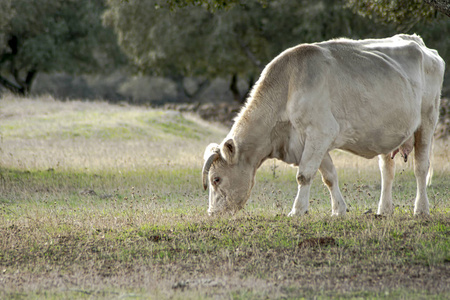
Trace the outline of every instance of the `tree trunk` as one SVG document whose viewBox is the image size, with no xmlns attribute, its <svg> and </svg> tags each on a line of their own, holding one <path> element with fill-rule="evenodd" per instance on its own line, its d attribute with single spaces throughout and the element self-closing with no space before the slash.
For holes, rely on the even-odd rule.
<svg viewBox="0 0 450 300">
<path fill-rule="evenodd" d="M 237 74 L 233 74 L 231 80 L 229 88 L 232 93 L 233 97 L 234 100 L 240 103 L 242 103 L 242 98 L 241 100 L 240 92 L 239 92 L 237 84 L 238 78 Z"/>
<path fill-rule="evenodd" d="M 23 89 L 23 95 L 28 95 L 31 91 L 32 84 L 36 76 L 37 72 L 38 71 L 32 70 L 27 73 L 25 80 L 22 85 Z"/>
<path fill-rule="evenodd" d="M 190 102 L 192 102 L 209 86 L 210 82 L 208 79 L 206 79 L 201 82 L 200 83 L 197 88 L 193 93 L 189 93 L 183 85 L 184 93 L 189 99 Z"/>
<path fill-rule="evenodd" d="M 21 79 L 19 75 L 17 70 L 15 70 L 12 72 L 14 76 L 15 82 L 13 82 L 1 76 L 0 77 L 0 85 L 1 85 L 8 90 L 13 93 L 18 95 L 25 96 L 29 94 L 31 90 L 32 85 L 37 73 L 37 71 L 36 70 L 32 70 L 28 71 L 26 76 L 24 80 Z"/>
<path fill-rule="evenodd" d="M 0 85 L 1 85 L 5 88 L 11 92 L 15 94 L 21 94 L 21 88 L 13 83 L 4 78 L 5 77 L 0 76 Z"/>
<path fill-rule="evenodd" d="M 20 78 L 20 70 L 15 67 L 15 56 L 18 52 L 18 38 L 12 35 L 8 41 L 8 45 L 10 49 L 10 52 L 4 53 L 0 58 L 0 64 L 5 64 L 9 65 L 8 69 L 13 77 L 14 77 L 14 81 L 8 79 L 4 77 L 0 76 L 0 85 L 1 85 L 12 93 L 20 95 L 27 95 L 31 91 L 31 87 L 37 73 L 37 70 L 34 69 L 28 70 L 24 79 Z"/>
<path fill-rule="evenodd" d="M 248 81 L 248 88 L 244 95 L 241 98 L 241 95 L 238 89 L 237 82 L 238 84 L 238 78 L 237 74 L 233 74 L 230 85 L 230 91 L 232 92 L 234 100 L 242 104 L 246 101 L 250 94 L 252 89 L 255 82 L 253 76 L 249 76 Z"/>
<path fill-rule="evenodd" d="M 176 89 L 177 98 L 177 102 L 187 102 L 188 96 L 186 95 L 186 91 L 183 83 L 184 77 L 182 76 L 177 75 L 169 76 L 169 78 L 175 83 Z"/>
</svg>

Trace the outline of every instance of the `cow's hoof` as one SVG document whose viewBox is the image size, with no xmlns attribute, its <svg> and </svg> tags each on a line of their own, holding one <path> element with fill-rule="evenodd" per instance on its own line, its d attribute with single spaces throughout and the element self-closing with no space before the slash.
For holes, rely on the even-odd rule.
<svg viewBox="0 0 450 300">
<path fill-rule="evenodd" d="M 415 211 L 414 214 L 415 217 L 429 217 L 430 215 L 429 211 Z"/>
<path fill-rule="evenodd" d="M 394 207 L 392 206 L 386 206 L 388 207 L 383 207 L 378 209 L 377 214 L 377 215 L 384 216 L 390 216 L 392 215 L 394 211 Z"/>
<path fill-rule="evenodd" d="M 337 208 L 332 209 L 332 214 L 330 215 L 335 216 L 345 216 L 348 211 L 347 207 L 345 205 L 341 206 L 343 205 L 339 206 L 337 206 Z"/>
<path fill-rule="evenodd" d="M 332 212 L 332 215 L 330 216 L 336 217 L 345 216 L 347 211 L 345 210 L 343 211 L 338 211 Z"/>
<path fill-rule="evenodd" d="M 288 217 L 302 216 L 303 215 L 308 214 L 308 210 L 302 211 L 304 212 L 300 212 L 297 210 L 293 209 L 288 215 Z"/>
</svg>

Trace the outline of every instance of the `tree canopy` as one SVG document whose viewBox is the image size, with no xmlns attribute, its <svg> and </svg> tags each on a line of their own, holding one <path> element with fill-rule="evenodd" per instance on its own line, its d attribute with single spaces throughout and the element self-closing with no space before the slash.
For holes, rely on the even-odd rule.
<svg viewBox="0 0 450 300">
<path fill-rule="evenodd" d="M 424 0 L 424 2 L 425 2 L 433 7 L 440 12 L 450 17 L 450 0 Z"/>
<path fill-rule="evenodd" d="M 92 73 L 114 66 L 116 62 L 123 60 L 114 35 L 112 31 L 103 27 L 100 17 L 104 9 L 104 4 L 102 0 L 81 1 L 73 0 L 0 0 L 0 27 L 2 34 L 0 38 L 0 85 L 14 92 L 24 94 L 30 90 L 33 80 L 38 72 Z"/>
<path fill-rule="evenodd" d="M 346 0 L 347 6 L 352 8 L 356 12 L 361 15 L 379 22 L 396 24 L 401 31 L 408 31 L 413 26 L 419 22 L 424 21 L 428 21 L 434 19 L 436 15 L 436 11 L 433 7 L 421 0 L 381 0 L 377 1 L 369 0 Z"/>
<path fill-rule="evenodd" d="M 161 75 L 174 81 L 180 93 L 188 94 L 183 86 L 183 78 L 194 77 L 201 81 L 200 87 L 217 77 L 227 78 L 236 99 L 243 98 L 237 87 L 238 78 L 245 79 L 250 87 L 266 63 L 283 50 L 300 43 L 314 42 L 339 37 L 359 38 L 382 37 L 399 32 L 415 32 L 423 36 L 428 46 L 437 48 L 445 59 L 450 58 L 450 40 L 441 38 L 449 34 L 450 20 L 426 3 L 445 12 L 450 0 L 298 0 L 110 0 L 0 0 L 0 85 L 18 93 L 28 93 L 37 72 L 79 74 L 108 72 L 125 61 L 122 51 L 129 57 L 134 71 L 148 75 Z"/>
</svg>

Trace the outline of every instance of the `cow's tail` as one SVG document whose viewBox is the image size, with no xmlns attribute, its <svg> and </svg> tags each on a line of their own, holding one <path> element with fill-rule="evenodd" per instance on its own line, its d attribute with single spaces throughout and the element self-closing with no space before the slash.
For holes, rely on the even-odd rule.
<svg viewBox="0 0 450 300">
<path fill-rule="evenodd" d="M 426 179 L 426 182 L 427 186 L 431 186 L 432 182 L 433 170 L 433 161 L 434 156 L 433 152 L 434 148 L 434 137 L 432 137 L 430 151 L 429 160 L 430 162 L 428 172 Z"/>
</svg>

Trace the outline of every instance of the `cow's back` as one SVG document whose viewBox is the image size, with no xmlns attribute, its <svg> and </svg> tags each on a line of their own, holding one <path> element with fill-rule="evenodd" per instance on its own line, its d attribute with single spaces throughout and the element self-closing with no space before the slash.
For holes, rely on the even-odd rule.
<svg viewBox="0 0 450 300">
<path fill-rule="evenodd" d="M 419 36 L 398 35 L 391 38 L 356 41 L 342 39 L 313 44 L 322 50 L 314 58 L 307 61 L 308 69 L 316 69 L 320 74 L 317 78 L 317 85 L 307 81 L 306 87 L 315 91 L 310 95 L 319 95 L 320 99 L 307 99 L 320 105 L 329 105 L 329 109 L 339 125 L 339 134 L 332 147 L 348 150 L 365 157 L 372 157 L 381 153 L 388 153 L 406 141 L 420 125 L 425 111 L 435 114 L 438 108 L 440 90 L 443 78 L 444 63 L 435 50 L 428 50 Z M 304 70 L 294 68 L 291 72 L 303 74 L 296 77 L 305 79 Z M 306 101 L 295 96 L 299 109 L 306 109 L 300 104 Z M 295 54 L 294 48 L 287 52 L 287 56 Z M 306 89 L 300 83 L 298 90 Z M 312 112 L 311 118 L 318 117 Z"/>
</svg>

